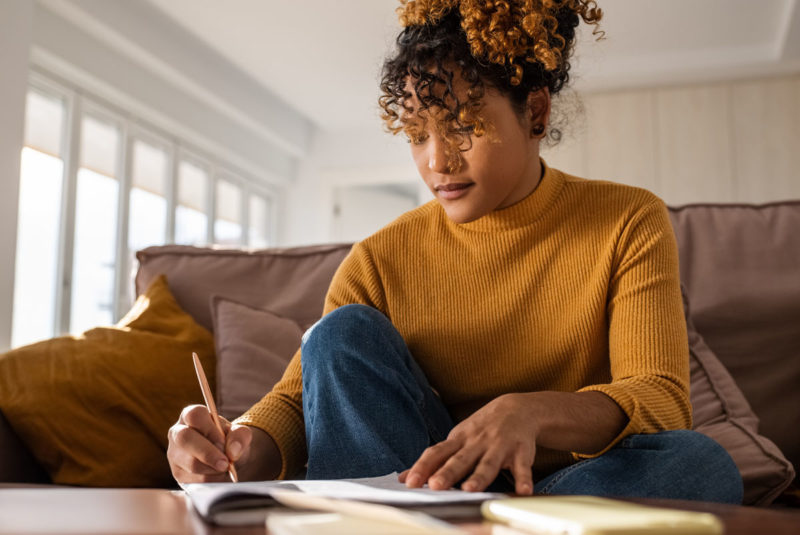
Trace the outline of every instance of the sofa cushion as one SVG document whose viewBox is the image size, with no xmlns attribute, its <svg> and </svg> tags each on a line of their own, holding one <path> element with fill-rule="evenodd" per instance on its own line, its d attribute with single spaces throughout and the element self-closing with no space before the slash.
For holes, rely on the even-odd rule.
<svg viewBox="0 0 800 535">
<path fill-rule="evenodd" d="M 774 443 L 758 434 L 758 419 L 733 379 L 696 330 L 690 316 L 690 309 L 684 288 L 682 287 L 688 334 L 691 378 L 690 393 L 693 410 L 693 429 L 708 436 L 725 448 L 736 464 L 742 476 L 744 487 L 744 505 L 768 505 L 790 484 L 794 476 L 793 468 Z"/>
<path fill-rule="evenodd" d="M 50 483 L 50 478 L 41 466 L 32 455 L 29 449 L 22 442 L 15 431 L 10 426 L 1 410 L 0 413 L 0 483 Z"/>
<path fill-rule="evenodd" d="M 256 309 L 215 295 L 211 302 L 217 360 L 217 379 L 218 405 L 221 416 L 234 420 L 269 392 L 281 377 L 289 361 L 300 345 L 303 331 L 295 321 L 282 317 L 267 310 Z"/>
<path fill-rule="evenodd" d="M 133 308 L 116 326 L 91 329 L 81 336 L 56 338 L 16 349 L 0 356 L 0 408 L 15 431 L 56 483 L 89 486 L 132 487 L 167 487 L 175 485 L 166 458 L 167 430 L 177 420 L 184 405 L 203 402 L 190 355 L 196 351 L 207 370 L 215 370 L 212 335 L 180 309 L 169 291 L 165 277 L 158 277 L 136 302 Z M 209 372 L 209 379 L 213 384 L 214 374 Z"/>
<path fill-rule="evenodd" d="M 692 308 L 691 318 L 698 331 L 740 387 L 760 421 L 760 432 L 773 441 L 797 468 L 800 462 L 800 320 L 800 201 L 759 205 L 691 205 L 669 209 L 679 248 L 681 279 L 687 289 Z"/>
<path fill-rule="evenodd" d="M 138 252 L 139 268 L 135 279 L 137 296 L 156 277 L 163 273 L 170 279 L 170 287 L 178 303 L 202 325 L 212 331 L 213 325 L 209 303 L 212 296 L 217 295 L 254 308 L 264 309 L 293 320 L 304 328 L 314 323 L 322 314 L 325 294 L 335 271 L 352 246 L 341 244 L 252 251 L 212 249 L 173 245 L 151 247 Z"/>
</svg>

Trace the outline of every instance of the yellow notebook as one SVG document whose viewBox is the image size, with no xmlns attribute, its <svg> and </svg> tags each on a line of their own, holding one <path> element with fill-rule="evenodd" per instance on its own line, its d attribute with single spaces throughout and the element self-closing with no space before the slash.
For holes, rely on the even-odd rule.
<svg viewBox="0 0 800 535">
<path fill-rule="evenodd" d="M 267 517 L 266 526 L 270 535 L 466 535 L 466 533 L 454 527 L 451 528 L 420 524 L 406 524 L 383 521 L 373 518 L 337 513 L 272 513 Z"/>
<path fill-rule="evenodd" d="M 723 526 L 719 519 L 712 514 L 653 507 L 617 500 L 587 496 L 542 496 L 491 500 L 483 503 L 481 509 L 484 517 L 522 531 L 541 534 L 578 535 L 628 535 L 632 534 L 655 535 L 705 535 L 722 534 Z"/>
</svg>

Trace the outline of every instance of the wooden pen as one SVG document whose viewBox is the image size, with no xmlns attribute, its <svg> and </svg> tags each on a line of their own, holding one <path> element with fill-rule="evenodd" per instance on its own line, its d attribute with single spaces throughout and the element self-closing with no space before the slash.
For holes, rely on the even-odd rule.
<svg viewBox="0 0 800 535">
<path fill-rule="evenodd" d="M 197 354 L 193 352 L 192 354 L 195 370 L 198 378 L 205 403 L 217 428 L 224 439 L 226 435 L 221 426 L 217 410 L 210 387 L 203 369 L 199 358 Z M 238 476 L 233 462 L 229 460 L 229 465 L 228 472 L 233 482 L 238 482 Z"/>
</svg>

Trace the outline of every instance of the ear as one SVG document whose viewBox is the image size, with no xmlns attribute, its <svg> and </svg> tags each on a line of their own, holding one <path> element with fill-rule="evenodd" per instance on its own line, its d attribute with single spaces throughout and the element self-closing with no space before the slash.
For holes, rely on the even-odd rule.
<svg viewBox="0 0 800 535">
<path fill-rule="evenodd" d="M 551 101 L 549 89 L 545 87 L 537 91 L 529 93 L 527 101 L 531 127 L 531 136 L 540 138 L 544 137 L 549 120 L 551 105 Z"/>
</svg>

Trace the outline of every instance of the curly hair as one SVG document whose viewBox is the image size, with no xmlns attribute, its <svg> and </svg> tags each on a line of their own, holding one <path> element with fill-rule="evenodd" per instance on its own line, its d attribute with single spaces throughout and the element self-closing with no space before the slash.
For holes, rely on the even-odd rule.
<svg viewBox="0 0 800 535">
<path fill-rule="evenodd" d="M 433 113 L 437 133 L 445 141 L 449 168 L 455 171 L 461 164 L 460 152 L 469 148 L 472 134 L 478 137 L 491 132 L 491 128 L 481 116 L 481 102 L 487 87 L 494 88 L 509 98 L 515 111 L 520 115 L 524 112 L 530 93 L 546 88 L 555 96 L 569 81 L 570 59 L 576 38 L 576 28 L 581 20 L 594 26 L 593 32 L 600 40 L 604 34 L 597 28 L 603 13 L 593 0 L 401 0 L 397 11 L 403 29 L 396 40 L 396 52 L 384 62 L 380 86 L 382 93 L 379 102 L 386 128 L 394 134 L 404 131 L 412 143 L 424 139 L 427 122 Z M 466 83 L 467 90 L 458 95 L 453 85 L 456 74 Z M 415 94 L 420 105 L 416 111 L 412 109 L 408 101 Z M 551 128 L 549 135 L 556 140 L 561 137 L 559 131 Z"/>
</svg>

